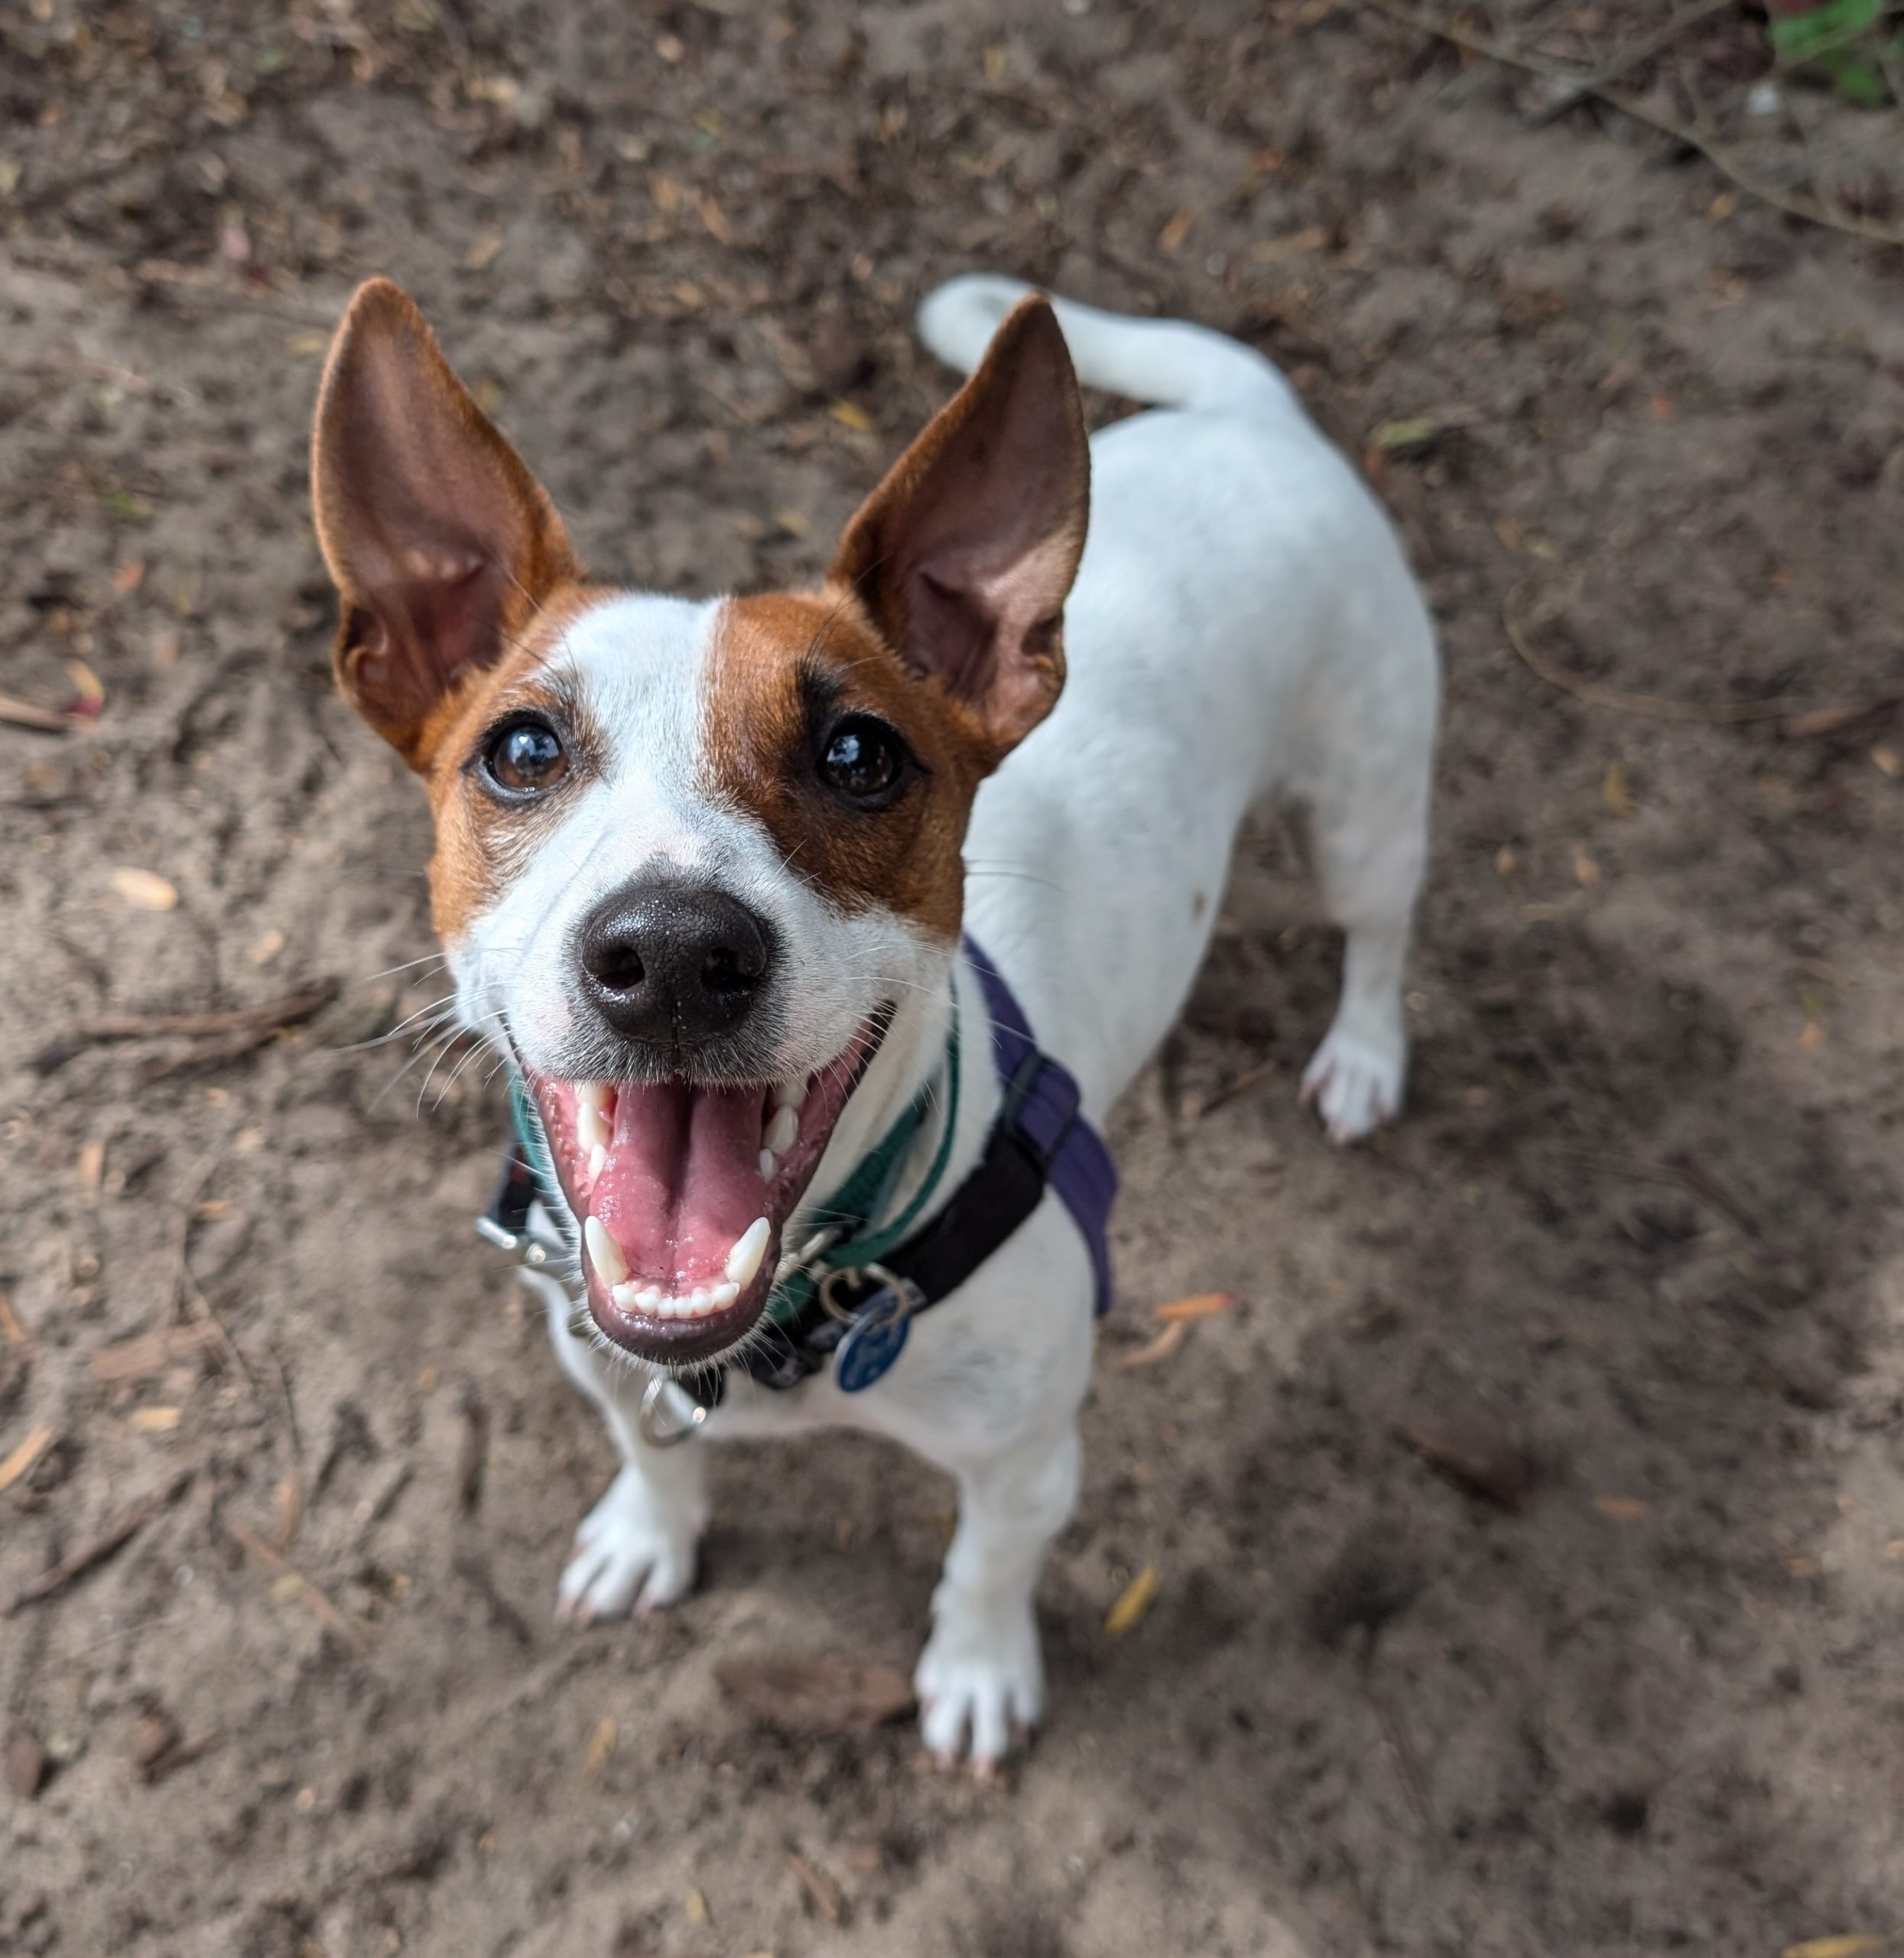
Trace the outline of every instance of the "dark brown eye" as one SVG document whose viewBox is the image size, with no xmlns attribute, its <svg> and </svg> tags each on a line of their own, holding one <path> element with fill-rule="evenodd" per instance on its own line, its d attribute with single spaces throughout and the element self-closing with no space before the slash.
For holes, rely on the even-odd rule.
<svg viewBox="0 0 1904 1958">
<path fill-rule="evenodd" d="M 876 803 L 892 800 L 903 785 L 911 757 L 896 733 L 881 722 L 866 717 L 855 717 L 840 722 L 829 735 L 819 768 L 823 779 L 839 793 L 856 802 Z"/>
<path fill-rule="evenodd" d="M 528 718 L 508 722 L 492 735 L 483 756 L 484 768 L 495 785 L 511 795 L 528 795 L 544 791 L 560 780 L 567 771 L 567 758 L 560 737 L 552 727 L 540 719 Z"/>
</svg>

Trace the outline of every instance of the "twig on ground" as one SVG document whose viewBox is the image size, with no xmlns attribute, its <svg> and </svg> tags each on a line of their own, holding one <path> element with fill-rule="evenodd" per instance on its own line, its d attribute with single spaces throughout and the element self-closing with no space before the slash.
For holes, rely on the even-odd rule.
<svg viewBox="0 0 1904 1958">
<path fill-rule="evenodd" d="M 1536 56 L 1509 42 L 1434 18 L 1402 0 L 1357 0 L 1357 3 L 1416 30 L 1491 60 L 1571 86 L 1699 154 L 1742 192 L 1786 215 L 1879 244 L 1904 246 L 1904 227 L 1886 225 L 1831 208 L 1817 197 L 1765 182 L 1743 168 L 1724 144 L 1695 127 L 1563 64 Z"/>
<path fill-rule="evenodd" d="M 1537 113 L 1534 119 L 1538 125 L 1549 122 L 1578 104 L 1591 90 L 1603 89 L 1667 48 L 1688 28 L 1718 12 L 1735 11 L 1738 0 L 1698 0 L 1698 3 L 1617 54 L 1601 67 L 1576 81 L 1564 83 L 1557 99 Z"/>
<path fill-rule="evenodd" d="M 56 1072 L 86 1046 L 110 1042 L 171 1037 L 219 1039 L 219 1044 L 161 1065 L 151 1078 L 210 1058 L 223 1059 L 242 1054 L 281 1029 L 311 1017 L 336 998 L 340 988 L 336 979 L 330 980 L 254 1008 L 190 1014 L 104 1016 L 77 1023 L 40 1051 L 31 1064 L 41 1076 Z"/>
<path fill-rule="evenodd" d="M 181 1472 L 159 1491 L 129 1508 L 103 1534 L 17 1590 L 0 1610 L 0 1616 L 10 1616 L 25 1605 L 49 1597 L 111 1556 L 135 1534 L 171 1504 L 192 1480 L 196 1470 L 188 1469 Z"/>
<path fill-rule="evenodd" d="M 1543 680 L 1591 705 L 1635 715 L 1683 724 L 1730 725 L 1784 717 L 1793 712 L 1798 697 L 1782 694 L 1750 701 L 1707 703 L 1677 701 L 1665 697 L 1633 693 L 1609 687 L 1568 671 L 1532 644 L 1521 603 L 1527 580 L 1512 587 L 1502 603 L 1503 623 L 1512 646 L 1525 665 Z"/>
<path fill-rule="evenodd" d="M 1278 1070 L 1279 1062 L 1272 1059 L 1252 1066 L 1210 1091 L 1195 1109 L 1194 1119 L 1201 1120 L 1217 1108 L 1272 1076 Z"/>
<path fill-rule="evenodd" d="M 370 1649 L 369 1636 L 364 1627 L 341 1611 L 319 1587 L 260 1537 L 242 1525 L 226 1524 L 226 1533 L 275 1579 L 294 1581 L 297 1597 L 327 1627 L 342 1638 L 357 1657 L 366 1657 Z"/>
</svg>

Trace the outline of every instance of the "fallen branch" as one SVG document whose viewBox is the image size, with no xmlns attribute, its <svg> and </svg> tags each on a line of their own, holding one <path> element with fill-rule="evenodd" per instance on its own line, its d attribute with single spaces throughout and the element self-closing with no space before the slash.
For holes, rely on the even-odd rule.
<svg viewBox="0 0 1904 1958">
<path fill-rule="evenodd" d="M 193 1478 L 194 1469 L 182 1471 L 160 1491 L 128 1508 L 104 1534 L 18 1589 L 0 1612 L 0 1616 L 10 1616 L 25 1605 L 49 1597 L 111 1556 L 144 1526 L 170 1506 Z"/>
<path fill-rule="evenodd" d="M 1817 197 L 1766 183 L 1746 170 L 1721 142 L 1696 128 L 1561 63 L 1549 61 L 1511 44 L 1433 18 L 1401 0 L 1358 0 L 1357 3 L 1434 37 L 1502 64 L 1558 83 L 1596 100 L 1701 154 L 1741 192 L 1786 215 L 1878 244 L 1904 246 L 1904 229 L 1834 210 Z"/>
<path fill-rule="evenodd" d="M 104 1016 L 79 1023 L 58 1036 L 34 1057 L 32 1067 L 43 1076 L 58 1070 L 87 1046 L 112 1042 L 170 1037 L 223 1038 L 219 1047 L 161 1065 L 161 1072 L 175 1072 L 209 1052 L 218 1059 L 243 1053 L 282 1029 L 309 1019 L 336 999 L 340 987 L 333 978 L 305 990 L 253 1008 L 190 1014 Z"/>
<path fill-rule="evenodd" d="M 1568 671 L 1536 647 L 1529 638 L 1521 603 L 1526 580 L 1510 589 L 1502 604 L 1503 623 L 1511 645 L 1525 664 L 1541 678 L 1591 705 L 1635 715 L 1683 724 L 1730 725 L 1784 717 L 1792 713 L 1797 697 L 1784 695 L 1743 702 L 1705 703 L 1681 701 L 1660 696 L 1631 693 L 1605 685 Z"/>
</svg>

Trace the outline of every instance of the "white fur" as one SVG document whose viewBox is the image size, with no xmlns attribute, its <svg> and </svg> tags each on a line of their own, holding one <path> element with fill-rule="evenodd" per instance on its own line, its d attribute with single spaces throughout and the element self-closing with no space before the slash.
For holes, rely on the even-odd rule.
<svg viewBox="0 0 1904 1958">
<path fill-rule="evenodd" d="M 1189 325 L 1137 323 L 1066 304 L 1058 312 L 1084 381 L 1175 407 L 1118 423 L 1094 438 L 1090 538 L 1065 618 L 1070 678 L 1059 704 L 980 792 L 968 840 L 967 925 L 1006 972 L 1043 1044 L 1077 1073 L 1089 1114 L 1100 1120 L 1167 1031 L 1190 989 L 1214 925 L 1238 823 L 1259 797 L 1278 793 L 1306 807 L 1327 907 L 1348 935 L 1341 1004 L 1304 1079 L 1334 1137 L 1353 1140 L 1399 1107 L 1406 1064 L 1401 974 L 1423 857 L 1438 678 L 1431 626 L 1394 534 L 1373 498 L 1269 364 L 1236 343 Z M 752 822 L 700 794 L 694 764 L 699 661 L 714 610 L 642 597 L 603 607 L 571 629 L 570 658 L 616 744 L 616 766 L 457 957 L 468 1017 L 502 1011 L 534 1041 L 559 1042 L 567 1010 L 554 966 L 569 922 L 595 896 L 657 856 L 713 866 L 772 915 L 786 935 L 804 1000 L 788 1039 L 789 1070 L 824 1059 L 885 989 L 905 1005 L 814 1179 L 813 1202 L 834 1190 L 879 1128 L 940 1063 L 953 990 L 965 1022 L 960 1126 L 947 1191 L 975 1161 L 997 1102 L 975 979 L 895 920 L 840 916 L 781 864 Z M 721 1437 L 850 1423 L 898 1439 L 958 1478 L 960 1514 L 917 1674 L 926 1741 L 941 1756 L 995 1762 L 1044 1704 L 1032 1595 L 1048 1544 L 1071 1511 L 1079 1478 L 1076 1413 L 1088 1382 L 1093 1340 L 1090 1264 L 1069 1216 L 1053 1197 L 963 1290 L 918 1320 L 900 1364 L 868 1393 L 846 1397 L 823 1374 L 789 1394 L 769 1394 L 736 1374 L 705 1432 Z M 578 1617 L 668 1603 L 687 1589 L 706 1511 L 699 1442 L 660 1452 L 640 1442 L 632 1418 L 647 1374 L 579 1333 L 567 1296 L 544 1280 L 557 1353 L 606 1416 L 626 1465 L 578 1534 L 560 1607 Z M 958 279 L 931 297 L 921 317 L 928 343 L 967 369 L 1022 289 L 1002 279 Z"/>
</svg>

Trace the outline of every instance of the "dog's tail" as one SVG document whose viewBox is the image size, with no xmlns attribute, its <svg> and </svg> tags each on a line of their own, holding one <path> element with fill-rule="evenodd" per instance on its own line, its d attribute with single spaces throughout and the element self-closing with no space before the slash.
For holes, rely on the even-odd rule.
<svg viewBox="0 0 1904 1958">
<path fill-rule="evenodd" d="M 1296 405 L 1296 397 L 1273 365 L 1241 343 L 1207 329 L 1181 321 L 1140 320 L 1055 298 L 1051 301 L 1081 382 L 1145 403 L 1195 410 L 1246 413 Z M 937 288 L 922 304 L 917 319 L 925 344 L 945 363 L 968 373 L 979 365 L 993 332 L 1012 307 L 1034 288 L 1002 276 L 973 275 L 957 278 Z"/>
</svg>

